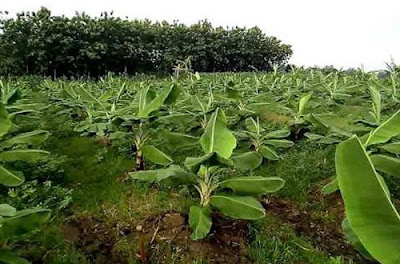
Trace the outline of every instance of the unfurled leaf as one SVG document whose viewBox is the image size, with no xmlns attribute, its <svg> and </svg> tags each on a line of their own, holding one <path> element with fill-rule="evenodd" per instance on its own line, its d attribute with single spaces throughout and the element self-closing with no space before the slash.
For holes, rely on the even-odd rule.
<svg viewBox="0 0 400 264">
<path fill-rule="evenodd" d="M 245 124 L 246 128 L 248 131 L 256 133 L 259 129 L 259 132 L 262 132 L 266 130 L 260 126 L 259 122 L 258 122 L 254 119 L 251 117 L 250 117 L 245 120 Z"/>
<path fill-rule="evenodd" d="M 386 121 L 383 123 L 370 134 L 365 144 L 368 146 L 376 144 L 386 143 L 388 141 L 392 138 L 396 136 L 400 135 L 400 110 L 399 110 L 392 116 Z"/>
<path fill-rule="evenodd" d="M 78 94 L 82 100 L 92 104 L 101 104 L 97 98 L 90 93 L 82 86 L 81 86 L 76 89 L 75 90 L 76 94 Z"/>
<path fill-rule="evenodd" d="M 220 187 L 232 189 L 236 193 L 242 195 L 256 195 L 254 196 L 275 192 L 279 190 L 284 186 L 285 182 L 284 180 L 278 177 L 270 177 L 252 176 L 247 177 L 243 177 L 225 180 L 220 183 Z"/>
<path fill-rule="evenodd" d="M 0 139 L 6 134 L 8 133 L 12 126 L 11 120 L 8 117 L 8 113 L 5 108 L 4 105 L 0 103 Z"/>
<path fill-rule="evenodd" d="M 185 165 L 188 169 L 194 173 L 196 173 L 199 169 L 201 165 L 211 166 L 215 166 L 216 165 L 221 166 L 230 165 L 230 164 L 229 160 L 226 160 L 220 157 L 214 152 L 212 153 L 206 154 L 202 156 L 198 157 L 189 157 L 185 159 Z"/>
<path fill-rule="evenodd" d="M 148 88 L 141 93 L 143 93 L 141 96 L 139 107 L 138 117 L 143 118 L 147 118 L 153 112 L 157 110 L 165 103 L 171 103 L 176 99 L 179 94 L 179 89 L 177 85 L 174 84 L 167 87 L 160 91 L 158 95 L 153 99 L 149 102 L 148 95 L 150 92 Z"/>
<path fill-rule="evenodd" d="M 400 259 L 400 252 L 398 246 L 400 243 L 400 216 L 393 205 L 366 152 L 363 145 L 357 137 L 353 137 L 337 145 L 336 156 L 336 171 L 340 189 L 344 201 L 347 218 L 352 229 L 368 252 L 381 263 L 390 264 L 398 263 Z"/>
<path fill-rule="evenodd" d="M 168 144 L 170 146 L 173 148 L 186 147 L 197 145 L 199 142 L 199 138 L 193 136 L 180 133 L 170 132 L 166 131 L 161 134 L 163 136 L 161 136 Z"/>
<path fill-rule="evenodd" d="M 143 181 L 151 183 L 157 182 L 161 182 L 165 180 L 171 179 L 171 183 L 175 183 L 180 184 L 193 182 L 194 177 L 193 174 L 189 173 L 180 167 L 176 165 L 172 165 L 165 169 L 152 170 L 142 171 L 137 171 L 129 173 L 131 179 Z"/>
<path fill-rule="evenodd" d="M 196 206 L 192 206 L 190 207 L 189 218 L 189 224 L 192 230 L 192 234 L 191 237 L 193 240 L 197 240 L 202 239 L 207 236 L 207 235 L 210 231 L 212 224 L 211 214 L 211 210 L 209 206 L 203 207 Z"/>
<path fill-rule="evenodd" d="M 143 156 L 154 163 L 161 165 L 168 165 L 172 163 L 173 161 L 171 157 L 152 145 L 146 145 L 142 148 L 143 154 Z"/>
<path fill-rule="evenodd" d="M 253 151 L 249 152 L 248 152 L 232 157 L 232 160 L 235 167 L 241 170 L 251 170 L 255 169 L 261 165 L 262 161 L 262 156 L 260 153 Z"/>
<path fill-rule="evenodd" d="M 226 117 L 223 111 L 219 109 L 215 109 L 217 110 L 212 114 L 203 134 L 200 139 L 200 144 L 206 154 L 214 152 L 218 154 L 221 158 L 227 159 L 231 156 L 232 152 L 236 147 L 236 139 L 230 130 L 227 129 L 227 122 Z"/>
<path fill-rule="evenodd" d="M 0 184 L 5 185 L 3 186 L 13 187 L 21 185 L 24 181 L 24 176 L 22 172 L 11 170 L 7 168 L 0 165 Z"/>
<path fill-rule="evenodd" d="M 49 135 L 49 131 L 39 130 L 29 132 L 20 134 L 7 140 L 2 143 L 3 146 L 11 146 L 17 144 L 27 144 L 32 145 L 39 144 L 43 142 L 47 139 Z"/>
<path fill-rule="evenodd" d="M 299 118 L 302 114 L 303 115 L 304 110 L 308 102 L 311 98 L 312 96 L 312 92 L 309 93 L 302 97 L 301 98 L 299 102 L 298 112 L 298 116 Z"/>
<path fill-rule="evenodd" d="M 48 156 L 49 152 L 41 150 L 25 149 L 27 150 L 13 150 L 0 152 L 0 161 L 9 161 L 7 162 L 14 161 L 19 161 L 17 160 L 23 161 L 27 161 L 29 162 L 44 158 Z"/>
<path fill-rule="evenodd" d="M 280 158 L 279 156 L 273 149 L 266 146 L 261 146 L 258 151 L 261 153 L 264 158 L 271 160 L 279 160 Z"/>
<path fill-rule="evenodd" d="M 0 216 L 4 216 L 8 217 L 15 216 L 17 211 L 16 210 L 15 208 L 7 204 L 0 204 Z"/>
<path fill-rule="evenodd" d="M 338 182 L 336 177 L 332 180 L 321 189 L 321 193 L 324 195 L 328 195 L 333 193 L 339 190 L 339 187 Z"/>
<path fill-rule="evenodd" d="M 272 139 L 276 139 L 285 138 L 289 136 L 290 135 L 290 131 L 287 129 L 280 129 L 282 130 L 278 130 L 270 132 L 266 134 L 265 138 Z"/>
<path fill-rule="evenodd" d="M 313 141 L 319 140 L 324 138 L 324 136 L 317 134 L 306 132 L 304 135 L 304 136 Z"/>
<path fill-rule="evenodd" d="M 264 141 L 265 144 L 271 145 L 278 148 L 289 148 L 293 146 L 294 146 L 294 142 L 288 140 L 282 139 L 269 139 Z"/>
<path fill-rule="evenodd" d="M 393 154 L 400 155 L 400 142 L 393 142 L 395 143 L 391 143 L 380 146 L 379 148 L 383 149 Z"/>
<path fill-rule="evenodd" d="M 259 201 L 253 197 L 249 196 L 224 195 L 223 195 L 215 195 L 211 197 L 210 202 L 211 205 L 216 208 L 229 217 L 237 219 L 254 220 L 262 218 L 265 216 L 265 211 Z"/>
<path fill-rule="evenodd" d="M 370 85 L 369 89 L 371 96 L 373 104 L 373 113 L 372 113 L 374 117 L 376 122 L 378 123 L 380 122 L 381 104 L 381 96 L 379 92 L 375 87 L 371 86 Z"/>
<path fill-rule="evenodd" d="M 393 157 L 385 155 L 377 154 L 379 155 L 371 155 L 370 157 L 373 164 L 376 170 L 386 173 L 392 176 L 400 177 L 400 159 L 398 158 Z"/>
</svg>

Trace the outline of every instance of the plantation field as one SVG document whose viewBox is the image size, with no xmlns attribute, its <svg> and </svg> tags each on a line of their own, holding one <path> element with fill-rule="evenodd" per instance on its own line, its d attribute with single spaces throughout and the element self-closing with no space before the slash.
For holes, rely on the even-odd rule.
<svg viewBox="0 0 400 264">
<path fill-rule="evenodd" d="M 270 73 L 221 73 L 209 74 L 182 72 L 173 76 L 159 77 L 148 75 L 129 77 L 108 76 L 96 81 L 51 80 L 34 77 L 3 79 L 1 83 L 0 134 L 0 173 L 1 187 L 0 204 L 8 204 L 19 210 L 34 208 L 17 225 L 41 224 L 37 230 L 25 234 L 17 227 L 11 235 L 12 224 L 4 221 L 1 238 L 6 238 L 2 249 L 36 263 L 341 263 L 376 263 L 358 252 L 341 230 L 345 216 L 345 206 L 335 178 L 335 150 L 339 143 L 357 135 L 366 146 L 374 145 L 367 151 L 381 157 L 389 153 L 393 163 L 383 165 L 378 158 L 372 158 L 375 168 L 383 178 L 395 208 L 400 194 L 398 133 L 390 134 L 391 144 L 379 145 L 388 141 L 379 141 L 372 136 L 400 110 L 399 79 L 393 72 L 383 76 L 362 71 L 325 73 L 315 70 L 292 69 L 289 73 L 276 70 Z M 8 216 L 0 213 L 0 223 Z"/>
</svg>

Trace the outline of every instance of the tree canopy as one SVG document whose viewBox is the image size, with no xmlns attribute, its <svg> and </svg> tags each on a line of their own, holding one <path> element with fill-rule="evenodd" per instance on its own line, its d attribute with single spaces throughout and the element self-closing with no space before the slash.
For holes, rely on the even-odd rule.
<svg viewBox="0 0 400 264">
<path fill-rule="evenodd" d="M 50 76 L 80 76 L 84 75 L 97 76 L 110 72 L 132 74 L 136 73 L 161 72 L 169 72 L 178 61 L 190 57 L 193 70 L 204 72 L 229 71 L 269 70 L 275 65 L 282 65 L 286 64 L 292 53 L 291 47 L 283 43 L 275 37 L 266 35 L 257 27 L 247 29 L 238 27 L 232 28 L 213 27 L 208 21 L 202 21 L 189 26 L 176 22 L 172 23 L 158 22 L 154 23 L 148 20 L 130 20 L 116 17 L 111 13 L 104 13 L 99 17 L 91 17 L 84 13 L 76 13 L 74 17 L 58 16 L 52 15 L 50 10 L 43 8 L 36 12 L 19 13 L 15 18 L 1 18 L 0 23 L 0 74 L 7 75 L 19 75 L 34 74 Z"/>
</svg>

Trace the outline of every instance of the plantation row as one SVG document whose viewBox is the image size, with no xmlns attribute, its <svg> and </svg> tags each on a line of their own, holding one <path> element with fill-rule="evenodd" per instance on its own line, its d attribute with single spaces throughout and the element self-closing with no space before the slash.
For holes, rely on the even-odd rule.
<svg viewBox="0 0 400 264">
<path fill-rule="evenodd" d="M 207 240 L 212 229 L 215 212 L 219 212 L 229 219 L 257 220 L 266 217 L 264 197 L 290 197 L 296 187 L 294 181 L 277 169 L 273 175 L 264 173 L 266 169 L 280 163 L 297 144 L 321 146 L 337 145 L 335 161 L 336 172 L 329 175 L 308 175 L 316 182 L 329 179 L 328 183 L 320 190 L 326 197 L 340 190 L 347 214 L 341 219 L 344 233 L 350 244 L 367 260 L 375 259 L 383 263 L 396 263 L 400 257 L 396 242 L 400 237 L 400 218 L 391 200 L 399 197 L 397 178 L 400 174 L 400 143 L 399 78 L 395 72 L 388 73 L 388 78 L 379 78 L 376 74 L 357 71 L 353 74 L 333 73 L 327 74 L 317 71 L 293 70 L 289 73 L 282 73 L 276 69 L 270 74 L 195 74 L 188 72 L 169 78 L 138 77 L 133 79 L 116 78 L 111 75 L 97 82 L 83 81 L 54 81 L 28 78 L 1 82 L 0 127 L 0 184 L 15 188 L 30 179 L 29 172 L 13 169 L 17 161 L 32 162 L 51 156 L 51 149 L 44 150 L 40 147 L 50 136 L 60 141 L 66 133 L 59 128 L 49 132 L 47 118 L 66 120 L 61 129 L 71 128 L 82 137 L 96 138 L 107 151 L 116 150 L 131 159 L 131 167 L 123 180 L 145 188 L 168 186 L 172 190 L 187 190 L 186 198 L 190 205 L 186 212 L 192 240 Z M 11 205 L 0 204 L 1 238 L 12 241 L 0 254 L 0 260 L 20 258 L 13 252 L 21 246 L 16 242 L 22 235 L 50 219 L 50 208 L 15 208 Z M 146 256 L 139 241 L 140 260 L 144 263 Z M 354 254 L 349 261 L 357 259 Z M 300 199 L 296 192 L 293 196 Z"/>
<path fill-rule="evenodd" d="M 49 10 L 43 8 L 37 12 L 18 14 L 17 18 L 4 18 L 0 20 L 0 75 L 10 75 L 75 76 L 85 76 L 98 77 L 110 72 L 131 74 L 153 72 L 171 72 L 172 68 L 180 60 L 191 58 L 191 65 L 194 70 L 203 72 L 232 71 L 271 70 L 273 65 L 285 65 L 292 53 L 290 46 L 283 44 L 277 38 L 267 36 L 258 28 L 247 29 L 243 28 L 226 29 L 221 27 L 215 28 L 205 20 L 191 26 L 176 23 L 170 24 L 166 22 L 154 23 L 147 20 L 136 20 L 132 21 L 114 17 L 106 13 L 100 17 L 93 18 L 85 14 L 78 14 L 71 18 L 51 15 Z"/>
</svg>

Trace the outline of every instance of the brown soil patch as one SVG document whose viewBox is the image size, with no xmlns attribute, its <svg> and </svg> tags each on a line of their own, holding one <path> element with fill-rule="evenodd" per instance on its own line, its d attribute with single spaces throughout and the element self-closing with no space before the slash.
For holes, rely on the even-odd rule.
<svg viewBox="0 0 400 264">
<path fill-rule="evenodd" d="M 167 212 L 149 217 L 142 223 L 147 263 L 162 263 L 174 261 L 178 263 L 190 263 L 194 260 L 202 259 L 212 263 L 220 264 L 231 263 L 251 263 L 248 259 L 246 250 L 248 229 L 247 222 L 243 221 L 230 220 L 217 213 L 212 214 L 213 226 L 208 238 L 195 242 L 191 238 L 191 231 L 188 224 L 187 216 L 174 212 Z M 140 236 L 134 224 L 122 224 L 116 221 L 105 221 L 101 219 L 85 215 L 72 217 L 61 229 L 65 239 L 75 245 L 92 263 L 127 263 L 134 258 L 140 258 L 139 253 Z M 125 247 L 120 251 L 121 241 L 125 241 Z"/>
<path fill-rule="evenodd" d="M 148 258 L 150 263 L 162 263 L 172 257 L 167 254 L 175 253 L 174 259 L 182 263 L 190 263 L 194 260 L 204 259 L 211 263 L 251 263 L 247 258 L 247 254 L 246 249 L 247 239 L 246 235 L 248 230 L 247 223 L 243 221 L 230 220 L 217 213 L 212 214 L 213 222 L 212 229 L 208 237 L 200 241 L 195 241 L 191 240 L 191 232 L 188 223 L 187 216 L 174 212 L 168 212 L 160 215 L 153 216 L 147 219 L 144 224 L 144 230 L 148 251 Z M 164 248 L 169 246 L 169 250 Z"/>
<path fill-rule="evenodd" d="M 318 190 L 310 195 L 310 200 L 306 206 L 302 206 L 296 202 L 291 200 L 276 198 L 265 198 L 262 203 L 266 210 L 268 215 L 276 217 L 282 222 L 291 226 L 297 235 L 310 238 L 309 242 L 318 250 L 326 252 L 334 256 L 342 256 L 352 258 L 358 263 L 373 263 L 366 260 L 349 244 L 342 231 L 341 223 L 344 218 L 344 205 L 341 197 L 339 193 L 323 196 Z"/>
<path fill-rule="evenodd" d="M 71 243 L 75 244 L 78 249 L 93 263 L 129 263 L 128 256 L 126 256 L 118 250 L 117 241 L 126 238 L 130 240 L 128 241 L 134 241 L 134 234 L 130 225 L 122 226 L 116 223 L 114 224 L 109 224 L 100 219 L 88 216 L 77 216 L 70 219 L 61 229 L 65 239 Z M 134 248 L 133 242 L 132 243 L 132 251 Z"/>
</svg>

